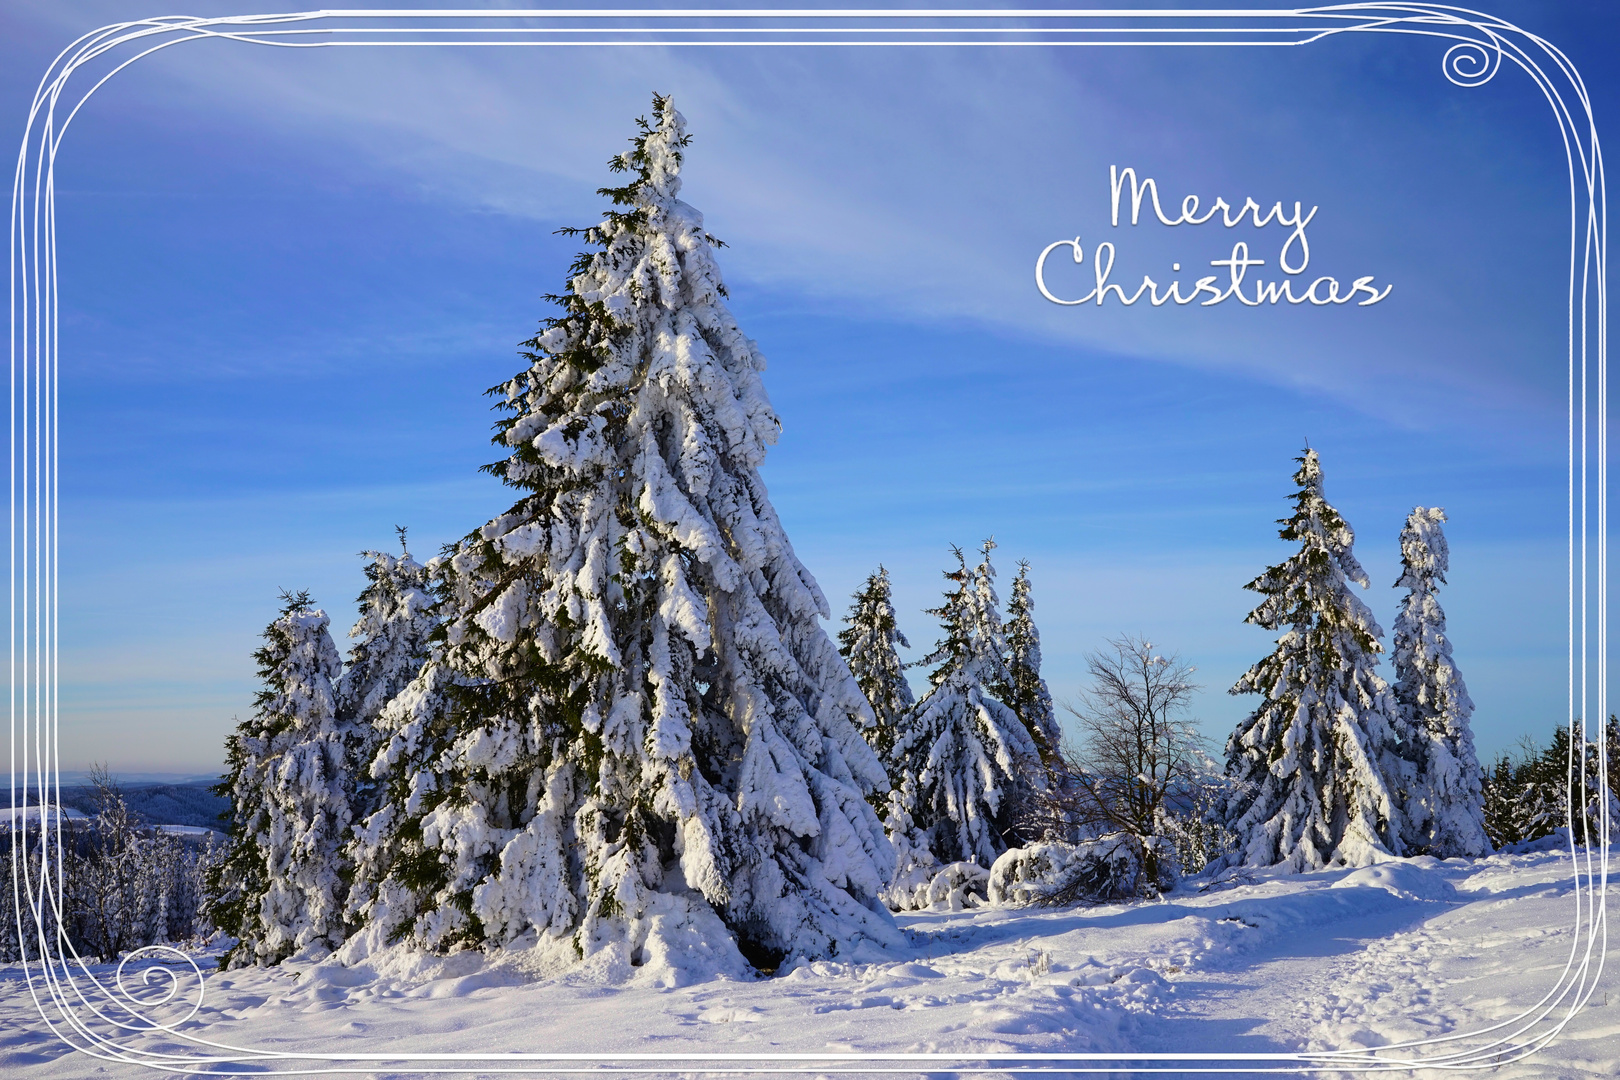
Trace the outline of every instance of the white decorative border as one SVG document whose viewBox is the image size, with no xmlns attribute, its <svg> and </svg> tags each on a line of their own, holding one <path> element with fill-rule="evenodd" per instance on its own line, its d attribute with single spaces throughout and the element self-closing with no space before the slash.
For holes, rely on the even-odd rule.
<svg viewBox="0 0 1620 1080">
<path fill-rule="evenodd" d="M 1444 77 L 1461 86 L 1481 86 L 1509 59 L 1541 88 L 1559 124 L 1570 175 L 1569 364 L 1569 717 L 1586 731 L 1595 703 L 1599 738 L 1606 709 L 1606 204 L 1601 154 L 1586 89 L 1572 63 L 1552 44 L 1502 19 L 1460 7 L 1416 2 L 1347 4 L 1295 9 L 1147 10 L 622 9 L 618 10 L 336 10 L 223 18 L 161 17 L 106 26 L 76 40 L 50 65 L 36 93 L 17 163 L 10 224 L 11 352 L 10 692 L 12 805 L 60 789 L 57 749 L 58 362 L 53 161 L 67 129 L 90 96 L 129 64 L 173 45 L 212 37 L 276 47 L 859 46 L 1100 47 L 1135 46 L 1302 46 L 1344 33 L 1420 34 L 1451 42 L 1442 57 Z M 392 1071 L 427 1073 L 699 1072 L 703 1073 L 1136 1072 L 1379 1072 L 1417 1068 L 1480 1069 L 1523 1060 L 1551 1042 L 1594 993 L 1605 956 L 1609 823 L 1605 801 L 1599 843 L 1569 848 L 1576 888 L 1575 939 L 1563 972 L 1540 1001 L 1516 1017 L 1480 1030 L 1350 1051 L 1293 1054 L 1097 1053 L 550 1054 L 546 1053 L 420 1054 L 285 1053 L 213 1042 L 179 1030 L 201 1006 L 205 977 L 192 959 L 166 946 L 140 950 L 120 964 L 111 987 L 99 981 L 65 941 L 47 939 L 45 912 L 60 909 L 60 860 L 50 858 L 55 823 L 42 814 L 46 856 L 39 866 L 15 858 L 20 938 L 39 947 L 25 967 L 31 992 L 47 1025 L 68 1045 L 97 1058 L 178 1073 L 257 1076 Z M 197 981 L 194 1005 L 182 1020 L 160 1023 L 148 1014 L 181 993 L 185 980 L 167 967 L 145 969 L 169 980 L 160 1003 L 124 986 L 124 965 L 166 953 L 178 958 Z M 133 47 L 136 54 L 118 61 L 80 96 L 63 101 L 70 79 L 81 67 Z M 122 1033 L 159 1033 L 199 1049 L 196 1056 L 146 1051 L 119 1042 Z M 287 1069 L 221 1067 L 280 1061 Z"/>
</svg>

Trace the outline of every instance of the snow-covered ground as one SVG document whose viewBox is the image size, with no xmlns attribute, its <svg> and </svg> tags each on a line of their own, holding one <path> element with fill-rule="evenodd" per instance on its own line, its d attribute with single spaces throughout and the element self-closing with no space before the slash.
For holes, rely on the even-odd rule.
<svg viewBox="0 0 1620 1080">
<path fill-rule="evenodd" d="M 16 825 L 20 821 L 24 827 L 38 827 L 42 814 L 46 814 L 54 826 L 63 814 L 68 821 L 85 820 L 87 816 L 82 812 L 72 808 L 62 809 L 53 805 L 47 809 L 37 805 L 21 807 L 0 807 L 0 831 L 8 830 Z"/>
<path fill-rule="evenodd" d="M 217 842 L 223 842 L 226 838 L 226 834 L 219 830 L 199 826 L 185 825 L 165 825 L 154 826 L 158 833 L 202 841 L 211 839 Z"/>
<path fill-rule="evenodd" d="M 1254 874 L 1250 883 L 1201 892 L 1189 887 L 1158 903 L 1083 909 L 986 909 L 901 915 L 911 950 L 884 962 L 801 964 L 774 978 L 744 981 L 715 977 L 680 985 L 682 972 L 656 963 L 621 969 L 588 968 L 536 981 L 520 956 L 492 964 L 470 954 L 449 958 L 413 975 L 290 962 L 277 969 L 208 974 L 202 1007 L 180 1032 L 231 1046 L 316 1055 L 525 1052 L 641 1054 L 903 1052 L 961 1053 L 992 1059 L 1009 1053 L 1095 1051 L 1277 1053 L 1354 1048 L 1479 1031 L 1530 1010 L 1561 980 L 1577 943 L 1577 895 L 1567 856 L 1552 852 L 1443 862 L 1425 859 L 1295 876 Z M 144 1068 L 70 1053 L 39 1019 L 19 965 L 0 968 L 0 1072 L 9 1077 L 135 1076 Z M 1496 1077 L 1609 1077 L 1620 1073 L 1620 989 L 1610 974 L 1552 1043 L 1524 1062 L 1502 1065 Z M 174 1037 L 124 1035 L 125 1051 L 210 1056 Z M 319 1058 L 246 1064 L 255 1073 L 334 1067 Z M 1413 1051 L 1414 1056 L 1478 1046 L 1508 1030 Z M 382 1066 L 386 1075 L 411 1075 L 413 1065 Z"/>
</svg>

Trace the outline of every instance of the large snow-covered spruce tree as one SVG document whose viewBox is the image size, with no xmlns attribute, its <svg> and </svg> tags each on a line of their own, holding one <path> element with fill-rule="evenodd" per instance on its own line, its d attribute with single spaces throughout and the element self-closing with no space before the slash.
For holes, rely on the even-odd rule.
<svg viewBox="0 0 1620 1080">
<path fill-rule="evenodd" d="M 866 581 L 856 594 L 844 627 L 839 634 L 840 651 L 873 711 L 875 722 L 866 732 L 867 740 L 882 760 L 887 760 L 891 753 L 899 726 L 916 703 L 896 647 L 910 648 L 909 643 L 898 628 L 887 570 L 881 566 Z"/>
<path fill-rule="evenodd" d="M 1057 762 L 1061 733 L 1050 692 L 1041 673 L 1041 647 L 1039 633 L 1033 618 L 1033 601 L 1029 576 L 1030 563 L 1021 559 L 1009 602 L 1006 630 L 1008 682 L 998 695 L 1020 718 L 1036 743 L 1042 763 L 1049 767 Z"/>
<path fill-rule="evenodd" d="M 731 316 L 702 216 L 678 198 L 686 126 L 667 98 L 654 98 L 654 117 L 610 168 L 629 174 L 626 185 L 602 190 L 615 206 L 589 230 L 555 315 L 527 346 L 528 367 L 496 390 L 505 411 L 496 441 L 508 455 L 489 469 L 522 495 L 512 508 L 465 539 L 440 562 L 441 626 L 429 665 L 382 716 L 389 735 L 372 768 L 392 794 L 360 836 L 359 910 L 386 937 L 440 950 L 541 939 L 610 965 L 661 962 L 707 950 L 710 964 L 771 968 L 788 956 L 848 956 L 902 940 L 878 897 L 893 869 L 893 852 L 866 797 L 887 784 L 880 762 L 860 734 L 872 711 L 818 618 L 830 617 L 825 598 L 790 546 L 757 471 L 780 428 L 759 379 L 765 361 Z"/>
<path fill-rule="evenodd" d="M 894 808 L 892 830 L 910 834 L 896 837 L 897 847 L 930 852 L 938 862 L 975 862 L 987 870 L 1007 845 L 1022 790 L 1040 770 L 1037 744 L 1016 713 L 992 692 L 1011 681 L 1005 662 L 1006 644 L 997 608 L 990 557 L 994 544 L 986 541 L 982 564 L 973 572 L 967 568 L 960 549 L 953 549 L 959 566 L 945 575 L 952 584 L 941 607 L 929 611 L 940 619 L 943 636 L 936 648 L 923 662 L 937 665 L 930 674 L 931 688 L 907 718 L 891 752 L 890 779 L 901 796 Z"/>
<path fill-rule="evenodd" d="M 358 597 L 359 616 L 349 634 L 353 642 L 345 669 L 333 688 L 338 718 L 351 726 L 355 742 L 351 758 L 365 768 L 374 759 L 381 735 L 377 723 L 385 706 L 415 678 L 427 660 L 430 636 L 436 625 L 429 570 L 410 556 L 404 527 L 398 529 L 402 554 L 396 555 L 374 550 L 361 553 L 368 561 L 364 569 L 368 584 Z M 362 767 L 356 777 L 351 808 L 357 821 L 376 810 L 376 785 Z"/>
<path fill-rule="evenodd" d="M 1399 734 L 1387 685 L 1375 671 L 1381 631 L 1369 610 L 1350 590 L 1350 582 L 1367 588 L 1367 577 L 1352 553 L 1353 531 L 1325 498 L 1318 453 L 1308 448 L 1298 460 L 1294 515 L 1279 522 L 1281 539 L 1299 544 L 1298 552 L 1267 570 L 1245 586 L 1265 597 L 1244 621 L 1281 633 L 1274 651 L 1245 672 L 1230 692 L 1261 694 L 1265 700 L 1238 725 L 1226 744 L 1226 772 L 1235 785 L 1225 807 L 1227 823 L 1237 837 L 1235 860 L 1252 865 L 1283 864 L 1296 872 L 1331 865 L 1363 865 L 1385 855 L 1401 853 L 1401 826 L 1394 793 L 1400 786 Z"/>
<path fill-rule="evenodd" d="M 329 618 L 303 593 L 283 594 L 284 607 L 263 633 L 265 645 L 254 654 L 264 688 L 256 696 L 254 712 L 227 741 L 228 773 L 214 791 L 232 800 L 228 850 L 210 875 L 216 924 L 239 942 L 220 959 L 224 967 L 273 964 L 310 945 L 331 949 L 341 944 L 347 933 L 344 917 L 349 865 L 343 851 L 350 832 L 353 730 L 337 718 L 332 685 L 342 665 L 328 630 Z"/>
<path fill-rule="evenodd" d="M 1434 593 L 1446 580 L 1450 554 L 1442 526 L 1447 517 L 1442 509 L 1419 507 L 1412 510 L 1400 535 L 1403 571 L 1395 586 L 1407 588 L 1392 632 L 1393 694 L 1401 714 L 1406 743 L 1402 753 L 1412 767 L 1401 809 L 1406 851 L 1444 858 L 1487 854 L 1493 849 L 1485 830 L 1482 772 L 1475 752 L 1470 723 L 1473 704 L 1453 660 L 1444 613 Z"/>
</svg>

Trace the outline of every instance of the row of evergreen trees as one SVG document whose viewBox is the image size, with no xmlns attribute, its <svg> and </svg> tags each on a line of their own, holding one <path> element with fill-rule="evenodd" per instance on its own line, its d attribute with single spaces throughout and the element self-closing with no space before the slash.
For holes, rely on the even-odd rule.
<svg viewBox="0 0 1620 1080">
<path fill-rule="evenodd" d="M 355 828 L 382 804 L 382 790 L 369 770 L 382 737 L 381 712 L 422 669 L 435 625 L 428 569 L 410 556 L 404 529 L 400 529 L 401 555 L 365 551 L 368 584 L 359 597 L 360 617 L 350 634 L 356 639 L 346 669 L 328 631 L 329 621 L 305 592 L 283 594 L 283 608 L 264 633 L 265 645 L 254 654 L 262 685 L 251 718 L 241 723 L 226 744 L 227 774 L 213 791 L 231 800 L 229 844 L 208 877 L 215 923 L 240 941 L 223 962 L 272 964 L 311 944 L 333 947 L 345 940 L 354 923 L 348 907 L 355 878 Z"/>
<path fill-rule="evenodd" d="M 487 468 L 517 494 L 514 504 L 423 566 L 408 554 L 367 553 L 369 578 L 346 666 L 307 594 L 288 595 L 257 656 L 264 689 L 228 743 L 231 846 L 211 879 L 220 926 L 239 939 L 225 964 L 273 963 L 297 951 L 401 942 L 431 950 L 528 944 L 632 965 L 696 942 L 767 971 L 789 956 L 847 956 L 903 942 L 885 904 L 922 874 L 980 874 L 1018 838 L 1018 807 L 1054 783 L 1060 736 L 1041 671 L 1026 565 L 1002 620 L 988 542 L 976 568 L 956 554 L 925 696 L 914 702 L 894 646 L 902 644 L 883 571 L 867 582 L 837 646 L 821 627 L 831 608 L 787 539 L 758 472 L 781 427 L 760 382 L 765 360 L 733 319 L 702 216 L 678 198 L 687 134 L 669 99 L 654 97 L 654 116 L 609 167 L 627 176 L 599 225 L 575 232 L 586 244 L 516 377 L 496 387 L 500 459 Z M 1464 690 L 1433 594 L 1447 567 L 1439 510 L 1415 510 L 1401 538 L 1408 596 L 1396 625 L 1394 691 L 1373 671 L 1380 629 L 1346 584 L 1367 582 L 1351 552 L 1352 532 L 1322 496 L 1318 457 L 1304 454 L 1295 513 L 1281 533 L 1301 550 L 1250 584 L 1266 597 L 1249 621 L 1282 632 L 1277 648 L 1234 688 L 1266 697 L 1228 742 L 1226 818 L 1240 838 L 1234 859 L 1301 869 L 1395 853 L 1477 854 L 1487 849 Z"/>
<path fill-rule="evenodd" d="M 1041 674 L 1040 636 L 1034 621 L 1028 562 L 1020 562 L 1005 622 L 1001 617 L 991 557 L 995 542 L 985 541 L 980 563 L 970 570 L 960 549 L 952 549 L 958 565 L 944 574 L 950 584 L 941 606 L 928 612 L 940 620 L 941 640 L 920 663 L 932 665 L 929 690 L 916 702 L 895 647 L 909 647 L 896 622 L 887 570 L 880 567 L 860 589 L 839 638 L 841 651 L 873 711 L 875 723 L 866 733 L 888 777 L 888 794 L 872 800 L 884 812 L 884 827 L 897 855 L 896 875 L 885 896 L 896 907 L 917 906 L 919 889 L 941 867 L 968 862 L 987 870 L 1001 853 L 1016 844 L 1031 801 L 1052 781 L 1061 736 L 1051 696 Z"/>
<path fill-rule="evenodd" d="M 1354 532 L 1324 496 L 1320 456 L 1308 448 L 1298 460 L 1294 514 L 1280 522 L 1280 537 L 1299 546 L 1294 554 L 1247 584 L 1264 598 L 1246 621 L 1281 634 L 1273 651 L 1243 674 L 1231 692 L 1261 694 L 1263 702 L 1241 721 L 1227 742 L 1224 791 L 1214 815 L 1233 845 L 1220 859 L 1223 865 L 1285 866 L 1296 871 L 1332 865 L 1361 865 L 1388 855 L 1479 856 L 1494 849 L 1486 828 L 1483 780 L 1469 726 L 1473 705 L 1455 663 L 1437 593 L 1450 566 L 1442 509 L 1416 507 L 1400 533 L 1403 596 L 1393 634 L 1393 687 L 1376 670 L 1383 631 L 1350 586 L 1369 583 L 1353 552 Z M 875 746 L 891 774 L 886 823 L 903 865 L 965 860 L 987 868 L 1018 836 L 1018 813 L 1041 789 L 1072 783 L 1079 762 L 1063 761 L 1050 697 L 1039 675 L 1039 638 L 1030 614 L 1027 564 L 1020 569 L 1006 634 L 995 612 L 989 543 L 980 567 L 946 574 L 957 586 L 939 610 L 945 637 L 932 656 L 931 691 L 914 705 L 893 645 L 905 643 L 894 623 L 886 574 L 868 580 L 840 640 L 880 723 Z M 1166 844 L 1186 830 L 1164 822 Z"/>
<path fill-rule="evenodd" d="M 512 940 L 530 927 L 576 932 L 584 921 L 551 854 L 532 838 L 565 835 L 554 778 L 577 769 L 638 750 L 623 734 L 636 717 L 607 714 L 576 690 L 574 720 L 587 738 L 548 759 L 518 725 L 489 723 L 490 714 L 536 707 L 522 662 L 544 671 L 544 627 L 530 627 L 531 639 L 487 618 L 474 626 L 512 642 L 518 665 L 475 680 L 443 660 L 452 636 L 440 613 L 456 609 L 454 560 L 468 541 L 424 568 L 403 549 L 399 556 L 368 551 L 367 582 L 346 668 L 307 595 L 290 596 L 257 655 L 265 682 L 255 716 L 230 742 L 237 841 L 219 872 L 221 922 L 243 937 L 235 961 L 273 962 L 315 941 L 332 947 L 363 923 L 438 948 Z M 1476 855 L 1556 829 L 1572 787 L 1593 837 L 1601 805 L 1596 744 L 1572 755 L 1565 729 L 1547 750 L 1481 775 L 1468 727 L 1472 704 L 1454 663 L 1436 590 L 1449 568 L 1442 511 L 1417 507 L 1401 533 L 1404 596 L 1396 622 L 1394 687 L 1377 676 L 1380 629 L 1347 585 L 1368 583 L 1351 550 L 1354 534 L 1323 495 L 1319 458 L 1309 449 L 1299 460 L 1295 514 L 1280 524 L 1300 551 L 1249 584 L 1265 596 L 1248 621 L 1283 632 L 1275 651 L 1246 673 L 1232 690 L 1266 696 L 1228 740 L 1226 773 L 1210 824 L 1229 847 L 1221 863 L 1307 867 L 1363 863 L 1387 854 Z M 925 905 L 942 870 L 956 885 L 983 874 L 1006 850 L 1033 839 L 1030 807 L 1063 805 L 1057 794 L 1081 774 L 1065 755 L 1042 665 L 1027 562 L 1021 563 L 1003 621 L 988 540 L 972 569 L 959 549 L 942 605 L 927 693 L 915 700 L 897 649 L 910 647 L 898 626 L 887 571 L 880 567 L 858 590 L 838 641 L 856 687 L 871 710 L 860 730 L 888 784 L 868 784 L 865 809 L 845 810 L 847 820 L 880 815 L 893 855 L 875 848 L 889 869 L 870 892 L 897 907 Z M 471 885 L 447 918 L 408 925 L 421 892 Z M 1157 840 L 1176 850 L 1199 823 L 1164 821 L 1131 838 L 1138 857 Z M 676 774 L 724 777 L 710 746 L 692 740 Z M 491 817 L 511 818 L 518 799 L 536 807 L 492 861 Z M 619 828 L 655 823 L 657 807 L 631 803 Z M 688 671 L 700 695 L 710 692 L 716 672 L 697 657 Z M 483 911 L 516 911 L 492 937 Z M 608 809 L 599 802 L 575 814 L 596 824 Z M 552 923 L 528 922 L 540 910 Z"/>
<path fill-rule="evenodd" d="M 1485 829 L 1497 848 L 1536 841 L 1568 828 L 1567 839 L 1578 845 L 1601 842 L 1605 814 L 1610 823 L 1620 822 L 1620 719 L 1612 713 L 1598 739 L 1588 740 L 1572 725 L 1556 727 L 1548 744 L 1541 748 L 1526 738 L 1516 754 L 1502 753 L 1485 775 L 1483 784 Z"/>
</svg>

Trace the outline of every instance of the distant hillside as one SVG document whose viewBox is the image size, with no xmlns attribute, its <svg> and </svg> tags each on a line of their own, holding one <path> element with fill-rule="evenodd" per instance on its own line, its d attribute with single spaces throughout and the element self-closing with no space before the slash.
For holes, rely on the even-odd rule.
<svg viewBox="0 0 1620 1080">
<path fill-rule="evenodd" d="M 224 831 L 219 815 L 229 809 L 229 800 L 210 794 L 211 781 L 179 784 L 142 784 L 120 785 L 128 807 L 149 824 L 193 826 Z M 86 786 L 64 786 L 61 790 L 61 801 L 64 806 L 92 814 L 96 811 L 93 789 Z"/>
</svg>

